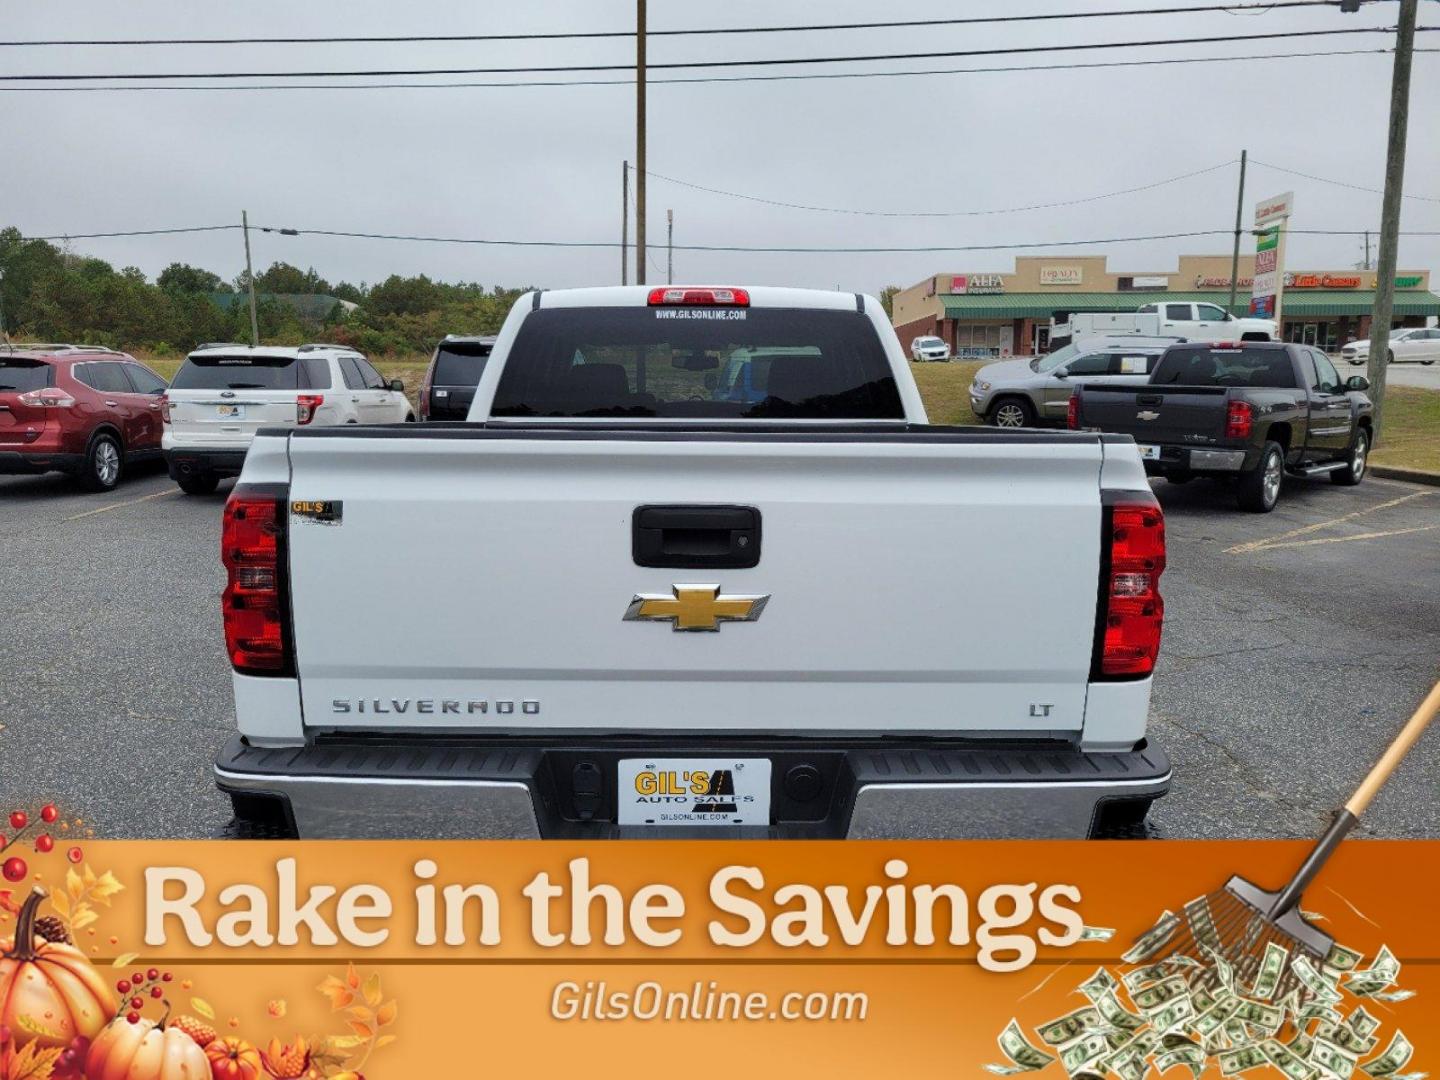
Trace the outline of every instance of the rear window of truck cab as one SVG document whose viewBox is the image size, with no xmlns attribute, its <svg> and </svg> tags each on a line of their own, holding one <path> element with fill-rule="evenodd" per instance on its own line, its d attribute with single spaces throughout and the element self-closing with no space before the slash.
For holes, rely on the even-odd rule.
<svg viewBox="0 0 1440 1080">
<path fill-rule="evenodd" d="M 885 350 L 869 319 L 854 311 L 772 308 L 705 310 L 705 317 L 675 318 L 683 308 L 598 307 L 540 309 L 526 317 L 506 359 L 490 414 L 500 418 L 596 418 L 904 420 L 904 411 Z"/>
<path fill-rule="evenodd" d="M 191 355 L 181 366 L 171 383 L 172 390 L 292 390 L 329 389 L 331 383 L 327 361 L 318 357 L 230 356 L 197 356 Z"/>
<path fill-rule="evenodd" d="M 1153 384 L 1200 386 L 1241 386 L 1277 388 L 1295 388 L 1296 382 L 1291 358 L 1285 349 L 1250 347 L 1213 347 L 1202 345 L 1186 345 L 1169 348 L 1158 365 L 1151 380 Z"/>
</svg>

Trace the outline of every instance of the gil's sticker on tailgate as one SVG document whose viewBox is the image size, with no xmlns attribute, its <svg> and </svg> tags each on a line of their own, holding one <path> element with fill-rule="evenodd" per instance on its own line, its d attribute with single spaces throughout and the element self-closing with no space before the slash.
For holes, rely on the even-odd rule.
<svg viewBox="0 0 1440 1080">
<path fill-rule="evenodd" d="M 771 762 L 767 759 L 676 759 L 640 758 L 618 761 L 617 791 L 617 822 L 621 825 L 693 826 L 713 825 L 770 824 Z"/>
<path fill-rule="evenodd" d="M 1161 456 L 1160 446 L 1152 445 L 1139 444 L 1138 449 L 1143 460 L 1159 460 Z"/>
<path fill-rule="evenodd" d="M 294 518 L 310 520 L 324 524 L 339 524 L 343 519 L 343 502 L 339 500 L 292 500 L 291 505 L 291 513 Z"/>
</svg>

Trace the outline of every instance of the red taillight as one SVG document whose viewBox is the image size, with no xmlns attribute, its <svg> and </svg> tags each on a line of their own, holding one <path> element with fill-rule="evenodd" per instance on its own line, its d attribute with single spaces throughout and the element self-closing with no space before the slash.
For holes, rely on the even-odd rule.
<svg viewBox="0 0 1440 1080">
<path fill-rule="evenodd" d="M 172 423 L 172 411 L 173 405 L 167 394 L 162 394 L 160 400 L 160 406 L 164 423 Z"/>
<path fill-rule="evenodd" d="M 647 303 L 651 306 L 719 306 L 748 307 L 751 299 L 747 290 L 736 288 L 719 288 L 663 287 L 650 290 Z"/>
<path fill-rule="evenodd" d="M 67 408 L 75 405 L 75 399 L 64 390 L 53 387 L 47 387 L 24 393 L 19 395 L 17 399 L 20 404 L 30 407 L 49 408 Z"/>
<path fill-rule="evenodd" d="M 314 418 L 317 411 L 324 401 L 323 395 L 315 394 L 300 394 L 297 398 L 297 424 L 302 426 L 310 423 Z"/>
<path fill-rule="evenodd" d="M 238 487 L 226 502 L 222 524 L 222 560 L 227 572 L 227 583 L 222 596 L 223 618 L 227 650 L 235 670 L 244 674 L 269 675 L 288 673 L 290 666 L 288 614 L 285 595 L 285 503 L 281 495 L 259 494 Z"/>
<path fill-rule="evenodd" d="M 1227 410 L 1225 436 L 1230 439 L 1248 439 L 1252 433 L 1253 421 L 1253 406 L 1247 401 L 1230 401 Z"/>
<path fill-rule="evenodd" d="M 1147 676 L 1153 671 L 1160 644 L 1164 607 L 1158 584 L 1166 563 L 1164 517 L 1157 503 L 1123 503 L 1106 508 L 1105 520 L 1108 531 L 1109 559 L 1102 600 L 1105 605 L 1099 630 L 1097 678 L 1119 678 Z"/>
<path fill-rule="evenodd" d="M 1071 430 L 1079 430 L 1079 417 L 1080 399 L 1078 391 L 1072 393 L 1068 401 L 1067 412 L 1067 427 Z"/>
</svg>

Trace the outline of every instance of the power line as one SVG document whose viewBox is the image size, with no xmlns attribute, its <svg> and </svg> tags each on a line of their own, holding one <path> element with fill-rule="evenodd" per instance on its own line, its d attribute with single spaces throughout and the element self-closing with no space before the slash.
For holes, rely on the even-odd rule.
<svg viewBox="0 0 1440 1080">
<path fill-rule="evenodd" d="M 676 244 L 675 250 L 709 252 L 808 254 L 913 253 L 1026 249 L 1042 247 L 1065 247 L 1189 238 L 1214 235 L 1230 235 L 1234 230 L 1200 230 L 1167 234 L 1087 240 L 1034 242 L 991 245 L 959 245 L 798 247 L 695 244 Z M 450 243 L 491 246 L 579 248 L 618 248 L 620 243 L 611 241 L 526 241 L 375 233 L 317 229 L 297 229 L 298 235 L 435 243 Z M 264 231 L 280 231 L 272 227 L 262 227 Z"/>
<path fill-rule="evenodd" d="M 1312 174 L 1271 164 L 1251 158 L 1251 162 L 1276 171 L 1335 186 L 1379 195 L 1383 195 L 1383 191 L 1376 189 Z M 1402 194 L 1402 198 L 1421 201 L 1440 203 L 1440 197 L 1411 194 Z"/>
<path fill-rule="evenodd" d="M 1394 53 L 1392 48 L 1321 50 L 1298 53 L 1247 54 L 1206 57 L 1175 57 L 1147 60 L 1107 61 L 1080 63 L 886 71 L 777 74 L 709 77 L 687 77 L 649 80 L 650 85 L 710 84 L 889 78 L 923 76 L 1098 69 L 1207 63 L 1225 63 L 1258 60 L 1307 59 L 1342 56 L 1380 56 Z M 634 78 L 622 79 L 558 80 L 416 83 L 405 82 L 272 84 L 69 86 L 22 86 L 0 85 L 0 93 L 87 93 L 144 91 L 183 92 L 417 89 L 421 90 L 620 86 L 634 88 Z M 1434 53 L 1440 49 L 1415 49 L 1416 53 Z"/>
<path fill-rule="evenodd" d="M 699 244 L 677 244 L 674 249 L 685 251 L 775 254 L 890 254 L 1020 250 L 1042 248 L 1061 248 L 1233 235 L 1233 230 L 1226 228 L 1145 235 L 1076 240 L 1057 240 L 996 244 L 897 246 L 860 246 L 810 247 Z M 525 240 L 398 234 L 272 226 L 250 226 L 258 231 L 298 237 L 307 236 L 489 246 L 576 249 L 614 249 L 622 246 L 617 241 Z M 214 232 L 241 229 L 239 224 L 216 225 L 34 236 L 21 236 L 22 241 L 58 241 Z M 1335 236 L 1362 236 L 1366 229 L 1288 229 L 1293 234 Z M 1400 236 L 1440 236 L 1440 230 L 1402 230 Z"/>
<path fill-rule="evenodd" d="M 24 236 L 20 239 L 24 242 L 37 241 L 62 241 L 80 239 L 110 238 L 212 232 L 231 230 L 238 230 L 242 227 L 238 223 L 217 225 L 117 231 L 89 233 L 69 233 L 51 236 Z"/>
<path fill-rule="evenodd" d="M 819 212 L 865 216 L 907 218 L 943 218 L 985 216 L 1064 207 L 1099 201 L 1149 190 L 1220 170 L 1236 163 L 1234 159 L 1151 183 L 1102 194 L 1054 202 L 1003 208 L 955 211 L 893 211 L 829 207 L 788 202 L 710 187 L 664 175 L 650 169 L 649 177 L 699 191 L 784 208 Z"/>
<path fill-rule="evenodd" d="M 1393 33 L 1393 28 L 1373 27 L 1353 27 L 1332 29 L 1112 42 L 1072 43 L 971 50 L 954 50 L 908 53 L 884 53 L 810 57 L 765 58 L 666 62 L 647 65 L 656 70 L 716 69 L 942 59 L 1118 49 L 1128 49 L 1203 44 L 1230 44 L 1246 41 L 1327 37 L 1358 34 Z M 63 82 L 158 79 L 329 78 L 499 74 L 542 74 L 631 71 L 633 63 L 611 64 L 530 66 L 522 67 L 374 69 L 338 71 L 141 72 L 65 74 L 0 74 L 0 82 L 56 81 Z M 1434 31 L 1440 27 L 1418 27 L 1417 31 Z"/>
<path fill-rule="evenodd" d="M 634 37 L 634 30 L 486 34 L 392 35 L 369 35 L 282 37 L 67 39 L 0 41 L 0 47 L 71 46 L 151 46 L 317 44 L 432 43 L 617 39 Z M 1178 15 L 1217 12 L 1235 13 L 1235 4 L 1188 7 L 1167 7 L 1117 10 L 905 20 L 895 21 L 646 30 L 648 36 L 699 36 L 841 31 L 1047 21 L 1134 16 Z M 1288 0 L 1266 5 L 1259 13 L 1288 8 L 1338 7 L 1340 0 Z M 1361 0 L 1372 4 L 1379 0 Z"/>
</svg>

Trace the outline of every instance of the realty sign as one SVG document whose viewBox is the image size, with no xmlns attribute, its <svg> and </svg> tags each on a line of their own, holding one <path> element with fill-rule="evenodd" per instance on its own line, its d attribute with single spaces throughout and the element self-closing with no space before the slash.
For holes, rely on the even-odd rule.
<svg viewBox="0 0 1440 1080">
<path fill-rule="evenodd" d="M 1255 209 L 1256 249 L 1254 278 L 1249 312 L 1250 316 L 1280 320 L 1281 300 L 1285 283 L 1283 264 L 1285 227 L 1293 205 L 1293 192 L 1260 201 Z"/>
</svg>

